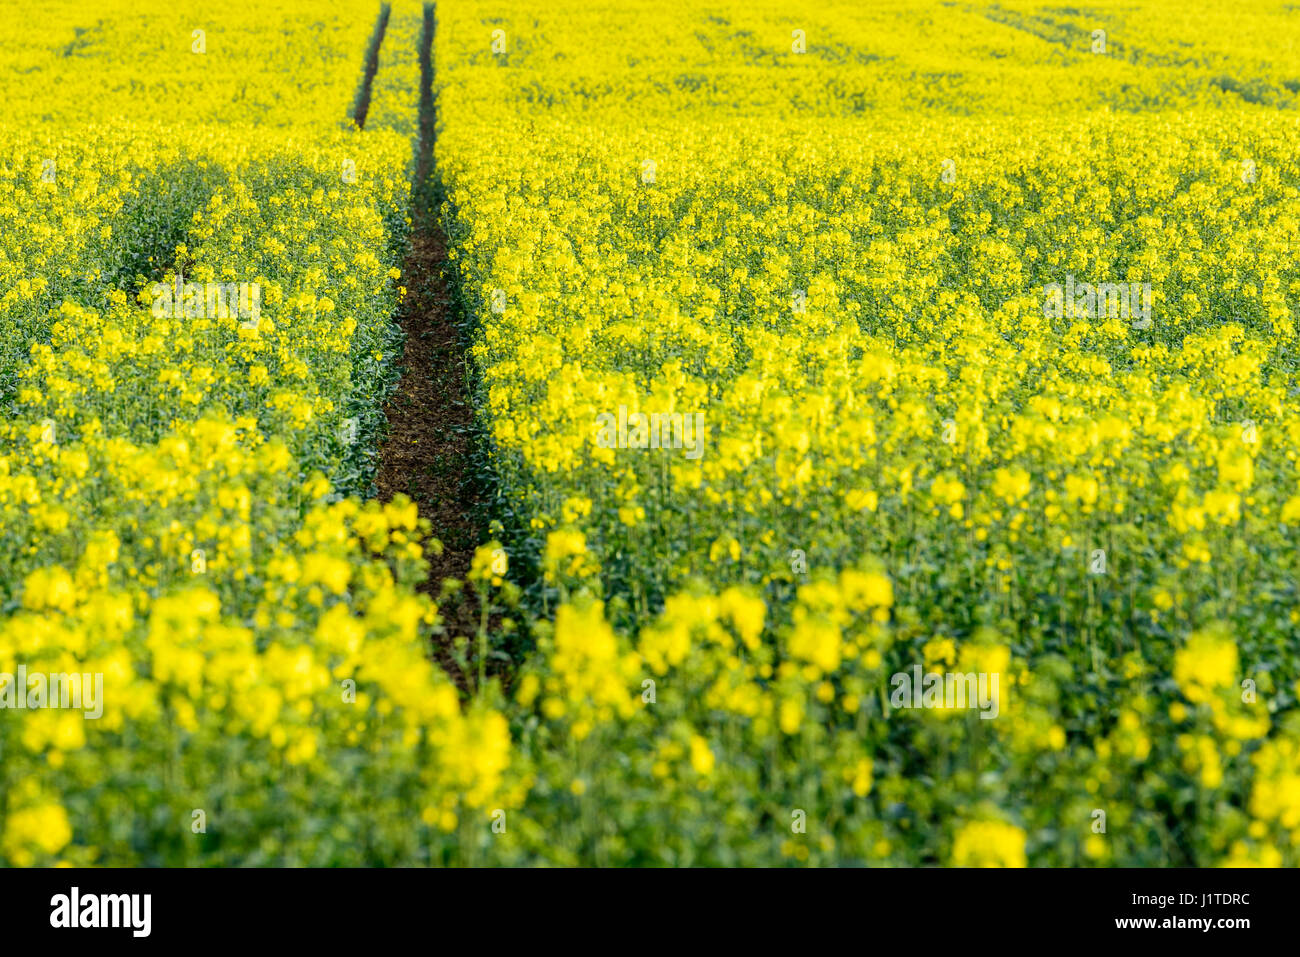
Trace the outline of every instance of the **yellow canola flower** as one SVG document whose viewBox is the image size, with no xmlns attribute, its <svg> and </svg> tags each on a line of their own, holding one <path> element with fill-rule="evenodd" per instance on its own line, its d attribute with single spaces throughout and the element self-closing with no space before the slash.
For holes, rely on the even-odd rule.
<svg viewBox="0 0 1300 957">
<path fill-rule="evenodd" d="M 47 802 L 13 811 L 8 814 L 1 843 L 5 856 L 19 866 L 31 866 L 38 860 L 36 855 L 53 856 L 63 849 L 72 839 L 72 830 L 66 810 L 59 803 Z"/>
<path fill-rule="evenodd" d="M 24 581 L 23 598 L 23 607 L 36 611 L 69 611 L 76 603 L 76 591 L 73 580 L 66 570 L 57 565 L 32 571 Z"/>
<path fill-rule="evenodd" d="M 1026 836 L 1023 830 L 1013 825 L 996 821 L 973 821 L 962 826 L 954 839 L 951 864 L 960 867 L 999 867 L 1022 868 L 1027 866 L 1026 850 Z"/>
<path fill-rule="evenodd" d="M 706 739 L 698 735 L 692 735 L 690 741 L 690 763 L 696 773 L 705 776 L 712 774 L 715 764 L 715 756 Z"/>
<path fill-rule="evenodd" d="M 1199 631 L 1190 636 L 1184 646 L 1174 654 L 1174 677 L 1185 697 L 1193 703 L 1206 703 L 1216 691 L 1236 685 L 1239 667 L 1237 646 L 1222 626 Z"/>
<path fill-rule="evenodd" d="M 557 609 L 550 663 L 556 681 L 548 690 L 570 712 L 581 716 L 593 711 L 597 718 L 629 717 L 636 709 L 638 699 L 634 695 L 640 662 L 638 654 L 624 651 L 612 628 L 603 616 L 604 606 L 601 601 L 589 601 L 579 606 L 566 604 Z"/>
</svg>

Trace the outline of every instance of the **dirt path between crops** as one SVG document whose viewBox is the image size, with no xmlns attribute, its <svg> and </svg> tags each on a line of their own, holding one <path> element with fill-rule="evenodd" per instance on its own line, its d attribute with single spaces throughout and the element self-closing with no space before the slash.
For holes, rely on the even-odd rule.
<svg viewBox="0 0 1300 957">
<path fill-rule="evenodd" d="M 421 516 L 431 521 L 433 537 L 442 543 L 441 555 L 426 549 L 431 568 L 425 590 L 437 597 L 444 578 L 465 579 L 482 532 L 483 505 L 471 466 L 473 411 L 467 383 L 464 351 L 454 317 L 446 238 L 438 219 L 433 182 L 433 144 L 435 128 L 431 52 L 434 17 L 432 5 L 426 5 L 421 47 L 420 139 L 412 191 L 412 228 L 409 254 L 402 271 L 408 295 L 397 316 L 405 337 L 402 376 L 387 405 L 388 437 L 380 450 L 380 463 L 376 483 L 381 501 L 403 492 L 418 504 Z M 456 638 L 476 635 L 478 610 L 472 595 L 439 604 L 446 632 L 435 641 L 434 658 L 465 691 L 468 685 L 451 651 Z"/>
<path fill-rule="evenodd" d="M 381 8 L 367 51 L 363 69 L 363 78 L 352 108 L 351 116 L 358 129 L 364 129 L 372 94 L 373 82 L 378 70 L 379 52 L 383 42 L 391 12 L 391 5 L 385 2 Z"/>
</svg>

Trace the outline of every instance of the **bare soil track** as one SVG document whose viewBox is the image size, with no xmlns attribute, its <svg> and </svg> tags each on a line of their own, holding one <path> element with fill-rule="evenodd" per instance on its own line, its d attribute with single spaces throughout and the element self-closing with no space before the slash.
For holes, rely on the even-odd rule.
<svg viewBox="0 0 1300 957">
<path fill-rule="evenodd" d="M 397 318 L 405 335 L 402 376 L 385 409 L 388 424 L 387 439 L 380 450 L 380 463 L 376 482 L 380 500 L 387 501 L 402 492 L 418 504 L 421 516 L 432 521 L 433 536 L 443 544 L 440 555 L 427 548 L 430 572 L 426 589 L 436 597 L 445 577 L 465 580 L 476 547 L 482 542 L 482 494 L 472 472 L 474 414 L 468 387 L 464 350 L 454 316 L 446 240 L 435 205 L 432 156 L 435 131 L 431 53 L 434 21 L 432 5 L 425 5 L 420 54 L 421 72 L 420 133 L 412 191 L 412 227 L 409 252 L 402 272 L 408 293 Z M 451 651 L 457 637 L 472 639 L 478 626 L 478 605 L 467 589 L 459 598 L 441 604 L 445 632 L 436 640 L 432 655 L 464 690 L 466 680 Z"/>
<path fill-rule="evenodd" d="M 362 84 L 358 90 L 352 110 L 351 116 L 358 129 L 364 129 L 366 119 L 370 104 L 374 79 L 377 73 L 379 52 L 383 42 L 391 12 L 391 4 L 383 3 L 367 49 L 363 72 Z"/>
</svg>

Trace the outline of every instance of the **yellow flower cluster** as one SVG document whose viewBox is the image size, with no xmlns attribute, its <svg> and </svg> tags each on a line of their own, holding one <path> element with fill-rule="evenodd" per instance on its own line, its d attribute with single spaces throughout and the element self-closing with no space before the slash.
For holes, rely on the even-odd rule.
<svg viewBox="0 0 1300 957">
<path fill-rule="evenodd" d="M 53 86 L 49 98 L 7 91 L 21 125 L 35 104 L 54 112 L 56 134 L 0 130 L 0 216 L 6 223 L 0 272 L 5 348 L 0 364 L 0 590 L 0 674 L 85 675 L 103 682 L 99 706 L 6 709 L 0 727 L 0 861 L 19 865 L 444 863 L 474 858 L 473 845 L 490 841 L 488 814 L 521 802 L 506 717 L 484 705 L 464 710 L 456 687 L 427 657 L 438 609 L 417 589 L 429 525 L 403 497 L 383 505 L 339 494 L 367 491 L 373 470 L 370 442 L 392 372 L 396 278 L 409 193 L 410 136 L 343 129 L 375 11 L 369 4 L 343 4 L 324 13 L 304 3 L 216 7 L 202 25 L 158 4 L 118 5 L 89 30 L 68 28 L 66 57 L 91 57 L 104 66 L 70 68 L 43 39 L 26 72 Z M 134 117 L 116 128 L 86 127 L 87 118 L 118 115 L 128 85 Z"/>
<path fill-rule="evenodd" d="M 1025 843 L 1026 837 L 1022 830 L 1012 825 L 996 821 L 976 821 L 964 825 L 955 837 L 952 855 L 952 865 L 962 867 L 1026 867 Z"/>
<path fill-rule="evenodd" d="M 0 130 L 0 637 L 0 670 L 103 675 L 103 716 L 45 707 L 0 719 L 0 855 L 6 864 L 417 863 L 1131 865 L 1300 863 L 1296 701 L 1300 500 L 1296 241 L 1300 234 L 1300 93 L 1273 51 L 1297 40 L 1300 22 L 1279 9 L 1241 18 L 1222 0 L 1195 21 L 1169 0 L 1072 13 L 1029 0 L 965 8 L 924 0 L 878 9 L 838 0 L 805 11 L 771 0 L 692 5 L 634 0 L 609 8 L 557 2 L 537 11 L 469 0 L 438 4 L 436 180 L 452 275 L 471 330 L 472 383 L 505 525 L 475 554 L 469 576 L 484 605 L 472 704 L 427 656 L 439 610 L 420 589 L 428 524 L 408 500 L 364 503 L 393 363 L 426 22 L 421 5 L 392 5 L 364 132 L 348 121 L 377 11 L 371 3 L 215 3 L 200 23 L 157 0 L 110 2 L 89 26 L 75 4 L 20 2 L 0 38 L 7 116 Z M 932 676 L 993 693 L 986 705 L 890 690 Z M 529 655 L 500 689 L 486 682 L 489 621 L 506 651 Z M 521 595 L 528 629 L 491 602 Z"/>
<path fill-rule="evenodd" d="M 1296 559 L 1300 404 L 1295 401 L 1300 174 L 1295 82 L 1278 71 L 1268 37 L 1295 39 L 1298 22 L 1273 11 L 1240 25 L 1222 1 L 1194 20 L 1166 1 L 1072 14 L 1029 0 L 995 7 L 819 5 L 735 4 L 713 15 L 638 1 L 613 11 L 560 3 L 528 16 L 479 1 L 440 6 L 435 55 L 441 128 L 436 148 L 453 263 L 476 331 L 471 352 L 497 477 L 539 555 L 542 607 L 553 601 L 605 652 L 581 659 L 542 640 L 515 703 L 539 709 L 519 741 L 539 775 L 532 808 L 584 781 L 580 802 L 605 821 L 671 820 L 690 834 L 647 851 L 610 841 L 609 854 L 658 860 L 1118 864 L 1213 863 L 1255 853 L 1265 818 L 1214 814 L 1257 793 L 1261 742 L 1286 740 L 1274 712 L 1293 709 Z M 996 719 L 944 703 L 915 710 L 890 705 L 890 677 L 914 669 L 999 680 Z M 608 707 L 570 762 L 561 757 L 566 685 L 587 702 L 602 681 L 619 700 L 643 690 L 634 714 Z"/>
</svg>

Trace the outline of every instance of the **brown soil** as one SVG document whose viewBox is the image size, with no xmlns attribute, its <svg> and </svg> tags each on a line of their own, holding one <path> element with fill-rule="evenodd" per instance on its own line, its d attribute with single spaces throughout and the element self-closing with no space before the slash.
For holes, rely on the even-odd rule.
<svg viewBox="0 0 1300 957">
<path fill-rule="evenodd" d="M 431 521 L 435 538 L 442 544 L 441 553 L 429 542 L 430 575 L 425 588 L 436 598 L 445 578 L 465 579 L 481 533 L 474 516 L 482 513 L 470 472 L 472 409 L 467 392 L 464 354 L 452 318 L 448 282 L 443 273 L 446 257 L 446 240 L 438 225 L 416 224 L 403 274 L 409 292 L 398 319 L 406 336 L 401 379 L 387 406 L 388 438 L 380 451 L 380 466 L 376 481 L 381 501 L 403 492 L 418 504 L 421 516 Z M 445 633 L 436 643 L 435 658 L 455 679 L 461 677 L 451 654 L 451 644 L 458 635 L 473 639 L 477 628 L 477 607 L 471 595 L 441 604 Z"/>
<path fill-rule="evenodd" d="M 357 94 L 351 114 L 352 118 L 358 129 L 364 129 L 372 94 L 373 82 L 377 72 L 379 51 L 382 45 L 391 11 L 390 4 L 382 4 L 380 12 L 367 51 L 363 69 L 362 82 Z"/>
<path fill-rule="evenodd" d="M 431 568 L 423 589 L 437 599 L 444 579 L 466 580 L 475 549 L 481 544 L 483 507 L 471 467 L 473 411 L 468 389 L 464 352 L 454 323 L 446 239 L 431 199 L 432 158 L 435 121 L 431 85 L 432 5 L 427 5 L 420 53 L 421 67 L 420 139 L 414 172 L 411 244 L 402 275 L 408 293 L 397 318 L 405 336 L 404 353 L 399 362 L 403 374 L 387 405 L 388 438 L 380 450 L 380 463 L 376 481 L 380 500 L 388 501 L 401 492 L 417 503 L 421 516 L 432 522 L 432 535 L 442 547 L 427 542 L 426 553 Z M 468 682 L 451 651 L 457 638 L 468 638 L 472 650 L 478 625 L 479 605 L 468 586 L 459 595 L 439 602 L 444 631 L 434 640 L 433 657 L 463 690 L 468 691 Z"/>
</svg>

